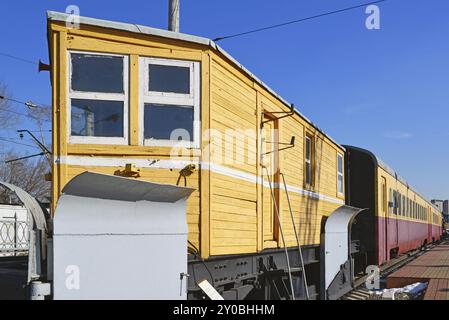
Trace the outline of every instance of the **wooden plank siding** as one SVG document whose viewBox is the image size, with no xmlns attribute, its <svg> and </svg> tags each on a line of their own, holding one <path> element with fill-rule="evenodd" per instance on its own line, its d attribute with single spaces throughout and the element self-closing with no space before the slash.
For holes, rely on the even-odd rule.
<svg viewBox="0 0 449 320">
<path fill-rule="evenodd" d="M 238 137 L 233 130 L 252 130 L 257 132 L 260 124 L 258 113 L 263 111 L 274 112 L 287 111 L 288 107 L 265 90 L 256 84 L 237 68 L 217 54 L 213 54 L 211 66 L 211 129 L 220 133 L 221 137 L 217 139 L 213 145 L 224 153 L 226 138 L 234 139 L 233 156 L 238 155 L 252 163 L 223 163 L 227 167 L 243 171 L 260 177 L 262 173 L 252 161 L 261 155 L 256 143 L 251 144 L 242 137 Z M 259 236 L 255 236 L 256 232 L 262 233 L 262 222 L 259 218 L 261 210 L 257 203 L 261 192 L 270 192 L 265 178 L 265 185 L 259 188 L 257 183 L 237 181 L 235 179 L 218 174 L 211 174 L 211 199 L 212 225 L 211 234 L 212 244 L 211 255 L 228 254 L 230 245 L 234 253 L 255 252 L 257 247 L 263 249 L 273 247 L 258 243 Z M 304 159 L 304 138 L 306 129 L 315 136 L 316 155 L 315 162 L 315 186 L 312 191 L 342 200 L 337 194 L 337 152 L 344 153 L 339 147 L 322 135 L 312 126 L 295 114 L 294 116 L 279 120 L 279 142 L 288 142 L 292 136 L 296 137 L 294 148 L 280 152 L 280 171 L 285 174 L 287 185 L 301 189 L 305 188 L 303 167 Z M 341 205 L 320 200 L 289 191 L 296 228 L 299 232 L 301 244 L 306 245 L 319 244 L 323 220 Z M 282 225 L 287 246 L 296 246 L 296 241 L 285 192 L 281 189 L 280 194 L 279 209 Z M 229 236 L 237 237 L 243 241 L 229 240 Z M 215 226 L 217 221 L 228 221 Z M 278 246 L 282 246 L 281 239 L 278 239 Z"/>
<path fill-rule="evenodd" d="M 58 22 L 49 22 L 49 42 L 51 55 L 53 92 L 53 149 L 55 160 L 53 167 L 53 211 L 64 186 L 75 176 L 85 171 L 91 171 L 112 175 L 123 168 L 123 162 L 149 163 L 140 166 L 140 179 L 157 183 L 178 184 L 181 163 L 194 163 L 199 166 L 192 175 L 186 178 L 186 186 L 196 189 L 187 202 L 187 220 L 189 231 L 189 241 L 200 250 L 203 258 L 220 255 L 256 253 L 268 248 L 280 247 L 284 245 L 276 231 L 274 241 L 264 241 L 263 210 L 264 196 L 272 194 L 260 162 L 263 151 L 260 127 L 264 117 L 263 112 L 271 113 L 275 117 L 281 112 L 288 112 L 290 107 L 224 55 L 211 47 L 179 40 L 84 25 L 79 29 L 71 29 Z M 67 82 L 67 50 L 121 54 L 129 56 L 129 140 L 127 145 L 75 144 L 68 143 L 67 128 L 68 119 Z M 322 133 L 300 114 L 296 113 L 291 116 L 277 121 L 280 142 L 289 142 L 292 136 L 296 137 L 294 148 L 279 152 L 279 172 L 284 174 L 288 186 L 295 224 L 299 232 L 302 245 L 319 245 L 323 220 L 344 203 L 344 195 L 337 193 L 337 153 L 344 155 L 344 149 Z M 172 148 L 143 146 L 139 135 L 142 131 L 139 119 L 139 57 L 155 57 L 199 62 L 201 67 L 201 144 L 200 148 L 181 148 L 174 155 Z M 296 241 L 285 191 L 280 181 L 273 181 L 279 201 L 278 208 L 287 246 L 296 246 Z M 305 185 L 304 163 L 305 159 L 304 142 L 306 133 L 312 135 L 314 140 L 314 184 L 310 187 Z M 165 165 L 151 164 L 153 160 L 164 162 Z M 65 162 L 69 157 L 77 161 Z M 185 185 L 182 177 L 179 185 Z M 174 160 L 173 166 L 167 161 Z"/>
</svg>

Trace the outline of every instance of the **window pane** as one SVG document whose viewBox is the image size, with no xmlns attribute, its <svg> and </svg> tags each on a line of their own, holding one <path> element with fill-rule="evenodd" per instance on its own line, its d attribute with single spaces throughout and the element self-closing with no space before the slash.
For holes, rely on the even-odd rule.
<svg viewBox="0 0 449 320">
<path fill-rule="evenodd" d="M 343 193 L 343 177 L 342 175 L 338 175 L 338 191 L 339 193 Z M 384 206 L 384 201 L 382 205 Z"/>
<path fill-rule="evenodd" d="M 149 64 L 149 91 L 161 92 L 165 92 L 185 94 L 190 94 L 190 68 L 188 67 L 169 66 L 165 65 Z"/>
<path fill-rule="evenodd" d="M 155 104 L 145 104 L 144 121 L 144 133 L 145 139 L 179 140 L 188 141 L 193 141 L 193 107 L 189 107 Z"/>
<path fill-rule="evenodd" d="M 311 185 L 311 167 L 310 163 L 306 163 L 306 183 L 307 185 Z"/>
<path fill-rule="evenodd" d="M 306 137 L 306 160 L 310 160 L 311 158 L 311 142 L 310 138 Z"/>
<path fill-rule="evenodd" d="M 343 159 L 341 155 L 338 155 L 338 171 L 339 173 L 343 173 Z"/>
<path fill-rule="evenodd" d="M 124 106 L 123 102 L 117 101 L 91 100 L 79 99 L 71 99 L 71 134 L 75 136 L 117 137 L 123 137 L 124 130 L 123 125 L 123 118 Z"/>
<path fill-rule="evenodd" d="M 116 93 L 123 93 L 123 57 L 108 56 L 87 54 L 83 54 L 71 53 L 72 69 L 72 81 L 71 88 L 76 91 L 91 92 Z"/>
</svg>

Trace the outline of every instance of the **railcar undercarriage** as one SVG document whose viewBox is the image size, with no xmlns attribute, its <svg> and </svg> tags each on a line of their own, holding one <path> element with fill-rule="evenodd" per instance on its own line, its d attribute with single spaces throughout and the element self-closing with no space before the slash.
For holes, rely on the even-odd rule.
<svg viewBox="0 0 449 320">
<path fill-rule="evenodd" d="M 226 300 L 243 300 L 247 299 L 256 300 L 292 300 L 289 282 L 289 272 L 286 261 L 286 256 L 283 249 L 277 249 L 255 254 L 213 257 L 204 261 L 191 254 L 188 266 L 188 300 L 202 300 L 208 298 L 197 285 L 198 281 L 208 280 Z M 317 299 L 319 295 L 320 267 L 319 261 L 320 253 L 320 246 L 303 247 L 303 256 L 308 285 L 310 299 Z M 297 248 L 289 248 L 288 253 L 291 265 L 290 269 L 293 281 L 295 294 L 294 299 L 306 299 L 306 292 L 303 279 L 304 273 L 301 267 L 300 258 Z"/>
</svg>

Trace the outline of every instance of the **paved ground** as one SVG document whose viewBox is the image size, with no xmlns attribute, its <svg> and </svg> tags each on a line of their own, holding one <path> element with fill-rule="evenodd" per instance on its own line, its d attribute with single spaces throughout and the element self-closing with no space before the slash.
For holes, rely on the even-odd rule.
<svg viewBox="0 0 449 320">
<path fill-rule="evenodd" d="M 0 300 L 19 300 L 26 299 L 27 295 L 25 287 L 27 280 L 27 261 L 28 257 L 8 258 L 0 257 Z"/>
<path fill-rule="evenodd" d="M 388 276 L 387 281 L 387 288 L 397 288 L 418 282 L 428 282 L 429 284 L 424 299 L 427 300 L 449 300 L 449 241 L 445 241 L 411 262 L 397 271 Z"/>
</svg>

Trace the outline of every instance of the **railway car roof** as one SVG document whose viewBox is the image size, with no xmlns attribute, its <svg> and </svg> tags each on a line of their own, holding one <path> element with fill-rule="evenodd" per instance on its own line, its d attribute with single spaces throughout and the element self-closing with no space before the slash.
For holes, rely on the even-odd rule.
<svg viewBox="0 0 449 320">
<path fill-rule="evenodd" d="M 405 185 L 412 191 L 416 193 L 419 196 L 430 204 L 433 208 L 437 209 L 437 207 L 429 201 L 418 191 L 412 186 L 408 184 L 408 182 L 394 170 L 385 162 L 380 158 L 372 152 L 366 149 L 361 148 L 347 145 L 343 146 L 348 150 L 353 149 L 367 154 L 372 158 L 375 163 L 376 164 L 387 172 Z"/>
<path fill-rule="evenodd" d="M 276 97 L 281 101 L 288 106 L 292 105 L 279 95 L 266 84 L 258 78 L 222 48 L 210 39 L 198 36 L 174 32 L 166 30 L 149 27 L 141 25 L 118 22 L 80 16 L 79 19 L 80 24 L 88 25 L 105 28 L 136 33 L 149 35 L 183 41 L 208 46 L 219 52 L 237 66 L 255 81 Z M 52 21 L 63 22 L 70 21 L 70 14 L 52 11 L 47 11 L 47 20 Z M 315 124 L 296 109 L 295 110 L 296 113 L 307 122 L 313 126 L 321 133 L 339 147 L 344 150 L 344 147 L 338 143 Z"/>
</svg>

